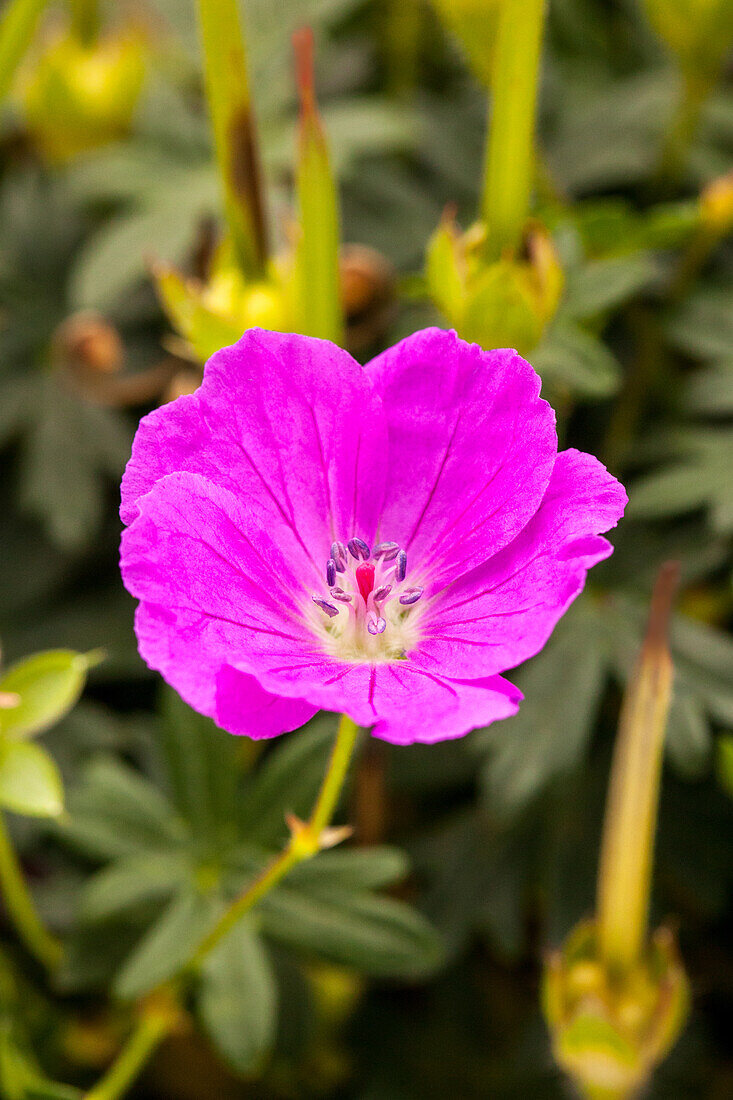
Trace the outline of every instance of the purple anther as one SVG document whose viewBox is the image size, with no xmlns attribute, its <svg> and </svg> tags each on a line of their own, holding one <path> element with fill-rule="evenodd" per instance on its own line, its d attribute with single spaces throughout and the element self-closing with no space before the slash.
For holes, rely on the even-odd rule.
<svg viewBox="0 0 733 1100">
<path fill-rule="evenodd" d="M 384 633 L 387 624 L 385 619 L 380 617 L 375 620 L 374 619 L 370 619 L 367 624 L 368 632 L 372 635 L 379 635 Z"/>
<path fill-rule="evenodd" d="M 364 561 L 368 560 L 370 556 L 370 549 L 367 543 L 360 538 L 354 537 L 348 541 L 348 550 L 354 559 Z"/>
<path fill-rule="evenodd" d="M 375 589 L 372 594 L 372 597 L 375 603 L 383 601 L 389 594 L 392 590 L 392 584 L 386 584 Z"/>
<path fill-rule="evenodd" d="M 347 551 L 346 547 L 342 542 L 334 541 L 331 547 L 331 560 L 333 560 L 337 572 L 342 573 L 345 571 L 347 560 Z"/>
<path fill-rule="evenodd" d="M 397 581 L 402 581 L 405 579 L 407 568 L 407 553 L 403 550 L 400 549 L 396 557 L 395 570 L 395 577 Z"/>
<path fill-rule="evenodd" d="M 331 618 L 337 616 L 339 613 L 339 609 L 325 599 L 319 596 L 313 595 L 312 599 L 315 604 Z"/>
<path fill-rule="evenodd" d="M 415 604 L 422 596 L 424 589 L 421 587 L 406 588 L 399 598 L 400 604 L 409 606 Z"/>
<path fill-rule="evenodd" d="M 383 557 L 385 562 L 393 561 L 399 551 L 399 545 L 395 542 L 384 542 L 379 544 L 374 548 L 373 555 L 377 560 Z"/>
<path fill-rule="evenodd" d="M 339 602 L 348 604 L 352 602 L 352 596 L 339 587 L 331 589 L 331 597 Z"/>
<path fill-rule="evenodd" d="M 336 563 L 334 559 L 330 558 L 327 563 L 326 568 L 326 576 L 327 584 L 331 589 L 336 583 Z"/>
</svg>

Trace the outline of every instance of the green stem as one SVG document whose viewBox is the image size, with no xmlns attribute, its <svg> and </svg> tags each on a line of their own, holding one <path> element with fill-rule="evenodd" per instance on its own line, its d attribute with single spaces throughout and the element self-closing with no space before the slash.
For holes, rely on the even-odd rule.
<svg viewBox="0 0 733 1100">
<path fill-rule="evenodd" d="M 389 0 L 385 16 L 385 31 L 384 38 L 386 58 L 386 81 L 388 93 L 404 101 L 414 97 L 418 82 L 423 11 L 421 0 Z"/>
<path fill-rule="evenodd" d="M 99 0 L 69 0 L 71 12 L 72 27 L 77 36 L 84 44 L 89 45 L 98 37 L 101 25 L 101 16 Z"/>
<path fill-rule="evenodd" d="M 124 1095 L 134 1082 L 164 1037 L 172 1028 L 176 1016 L 169 1013 L 143 1011 L 132 1033 L 107 1073 L 85 1096 L 85 1100 L 117 1100 Z"/>
<path fill-rule="evenodd" d="M 204 58 L 205 86 L 212 123 L 216 155 L 223 192 L 225 212 L 236 260 L 245 278 L 257 278 L 263 274 L 268 253 L 260 162 L 255 121 L 248 80 L 244 37 L 236 0 L 198 0 L 199 21 Z"/>
<path fill-rule="evenodd" d="M 329 825 L 339 799 L 360 730 L 345 714 L 340 720 L 338 731 L 325 776 L 308 822 L 294 829 L 287 847 L 263 871 L 229 907 L 201 943 L 192 961 L 192 968 L 197 968 L 240 919 L 284 878 L 293 867 L 316 854 L 323 846 L 323 834 Z"/>
<path fill-rule="evenodd" d="M 3 12 L 0 21 L 0 103 L 5 99 L 11 87 L 18 66 L 31 43 L 38 22 L 47 0 L 10 0 Z"/>
<path fill-rule="evenodd" d="M 605 815 L 597 895 L 597 928 L 600 953 L 612 974 L 625 974 L 638 963 L 646 946 L 652 863 L 665 732 L 671 698 L 673 670 L 667 638 L 673 600 L 679 577 L 677 563 L 669 563 L 660 570 L 653 594 L 647 630 L 641 652 L 624 697 L 615 747 Z"/>
<path fill-rule="evenodd" d="M 529 208 L 533 172 L 535 120 L 545 6 L 545 0 L 503 0 L 498 21 L 490 129 L 487 147 L 481 215 L 487 229 L 487 248 L 490 258 L 495 259 L 508 250 L 515 252 L 519 249 Z"/>
<path fill-rule="evenodd" d="M 59 964 L 62 954 L 61 945 L 47 930 L 41 922 L 24 878 L 6 827 L 4 816 L 0 811 L 0 882 L 9 914 L 20 938 L 32 955 L 48 969 L 52 970 Z"/>
</svg>

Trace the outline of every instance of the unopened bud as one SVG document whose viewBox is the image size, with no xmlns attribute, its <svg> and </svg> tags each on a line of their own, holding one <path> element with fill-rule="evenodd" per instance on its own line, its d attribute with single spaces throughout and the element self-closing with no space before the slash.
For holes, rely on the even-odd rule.
<svg viewBox="0 0 733 1100">
<path fill-rule="evenodd" d="M 94 372 L 109 374 L 119 371 L 123 364 L 124 354 L 122 342 L 116 329 L 97 313 L 84 311 L 71 316 L 59 326 L 54 337 L 54 346 L 61 361 L 72 367 L 81 367 Z"/>
<path fill-rule="evenodd" d="M 733 230 L 733 170 L 726 175 L 715 180 L 704 189 L 700 197 L 700 215 L 703 226 L 717 237 L 724 237 Z"/>
<path fill-rule="evenodd" d="M 126 33 L 83 42 L 72 31 L 62 30 L 46 40 L 39 53 L 31 54 L 19 81 L 19 94 L 29 132 L 42 156 L 52 164 L 65 163 L 81 153 L 122 137 L 129 131 L 142 88 L 147 60 L 147 47 L 141 35 Z"/>
<path fill-rule="evenodd" d="M 342 247 L 339 260 L 340 293 L 347 326 L 347 344 L 351 350 L 359 350 L 377 341 L 387 328 L 393 313 L 395 298 L 394 271 L 385 257 L 376 250 L 363 245 L 352 244 Z"/>
<path fill-rule="evenodd" d="M 680 1034 L 687 1015 L 689 1000 L 688 982 L 678 956 L 673 936 L 667 929 L 660 929 L 653 937 L 642 959 L 621 977 L 610 973 L 600 954 L 595 922 L 584 922 L 573 931 L 562 949 L 547 958 L 543 983 L 543 1009 L 551 1035 L 554 1058 L 588 1100 L 629 1100 L 648 1082 L 656 1066 L 666 1056 Z"/>
<path fill-rule="evenodd" d="M 487 262 L 484 257 L 486 234 L 483 223 L 477 223 L 462 235 L 449 214 L 443 221 L 428 245 L 426 276 L 430 296 L 463 338 L 478 343 L 485 348 L 512 347 L 525 355 L 536 346 L 558 307 L 564 283 L 563 274 L 552 239 L 539 223 L 532 223 L 526 231 L 522 256 Z"/>
</svg>

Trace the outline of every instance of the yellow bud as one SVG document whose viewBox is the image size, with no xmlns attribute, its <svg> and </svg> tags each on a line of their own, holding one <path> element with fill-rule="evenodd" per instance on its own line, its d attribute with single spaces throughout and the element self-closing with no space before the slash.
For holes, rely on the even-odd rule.
<svg viewBox="0 0 733 1100">
<path fill-rule="evenodd" d="M 65 163 L 81 153 L 122 137 L 129 131 L 144 81 L 147 49 L 142 36 L 128 32 L 113 35 L 88 43 L 81 42 L 71 31 L 62 30 L 47 40 L 40 53 L 31 58 L 21 74 L 18 93 L 29 134 L 45 160 L 53 164 Z"/>
<path fill-rule="evenodd" d="M 726 175 L 715 180 L 704 189 L 700 198 L 700 214 L 702 225 L 717 237 L 722 237 L 733 231 L 733 170 Z"/>
</svg>

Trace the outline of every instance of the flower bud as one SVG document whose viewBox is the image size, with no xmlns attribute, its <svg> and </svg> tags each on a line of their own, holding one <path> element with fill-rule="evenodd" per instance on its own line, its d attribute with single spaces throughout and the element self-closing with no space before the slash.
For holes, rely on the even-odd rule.
<svg viewBox="0 0 733 1100">
<path fill-rule="evenodd" d="M 546 962 L 543 991 L 543 1008 L 551 1034 L 555 1058 L 589 1100 L 630 1100 L 648 1081 L 654 1069 L 675 1043 L 686 1019 L 689 999 L 688 983 L 670 930 L 661 927 L 649 939 L 647 929 L 652 861 L 664 736 L 671 697 L 673 672 L 667 639 L 670 615 L 679 572 L 676 562 L 662 566 L 653 593 L 646 635 L 623 700 L 607 800 L 599 875 L 596 919 L 577 925 L 560 951 L 554 952 Z"/>
<path fill-rule="evenodd" d="M 733 170 L 726 175 L 720 177 L 709 184 L 703 191 L 700 197 L 700 217 L 703 227 L 711 233 L 716 239 L 728 235 L 733 229 Z"/>
<path fill-rule="evenodd" d="M 19 95 L 28 131 L 43 158 L 51 164 L 62 164 L 82 153 L 124 136 L 129 131 L 143 84 L 146 64 L 146 47 L 141 35 L 126 32 L 112 35 L 87 43 L 82 43 L 73 32 L 62 29 L 47 40 L 40 53 L 31 59 L 20 76 Z"/>
<path fill-rule="evenodd" d="M 81 367 L 90 371 L 109 374 L 119 371 L 123 364 L 124 353 L 121 339 L 116 329 L 100 315 L 91 311 L 84 311 L 74 314 L 62 323 L 56 331 L 54 338 L 55 349 L 61 361 L 74 368 Z"/>
<path fill-rule="evenodd" d="M 381 253 L 364 245 L 353 244 L 344 246 L 341 250 L 339 261 L 340 294 L 347 325 L 347 345 L 350 351 L 357 351 L 374 343 L 383 335 L 393 314 L 395 299 L 394 273 L 389 263 Z"/>
<path fill-rule="evenodd" d="M 290 313 L 280 273 L 275 265 L 271 265 L 267 279 L 247 281 L 231 259 L 229 248 L 226 244 L 216 250 L 207 280 L 187 279 L 175 269 L 157 264 L 152 271 L 163 307 L 176 331 L 187 343 L 194 358 L 204 362 L 219 348 L 236 342 L 245 330 L 254 327 L 276 330 L 286 330 Z"/>
<path fill-rule="evenodd" d="M 587 921 L 576 927 L 561 950 L 552 954 L 546 962 L 543 986 L 543 1008 L 551 1035 L 555 1059 L 589 1100 L 623 1100 L 634 1095 L 648 1081 L 656 1065 L 666 1056 L 678 1037 L 686 1018 L 689 999 L 688 983 L 670 930 L 660 928 L 652 938 L 644 957 L 621 977 L 610 972 L 600 954 L 595 922 Z"/>
<path fill-rule="evenodd" d="M 525 355 L 536 346 L 559 304 L 564 282 L 563 274 L 551 239 L 543 227 L 536 223 L 530 225 L 525 233 L 523 256 L 514 259 L 507 257 L 491 262 L 484 260 L 485 227 L 479 222 L 461 235 L 449 214 L 443 220 L 428 246 L 426 277 L 430 296 L 462 338 L 479 343 L 483 348 L 512 347 Z"/>
</svg>

